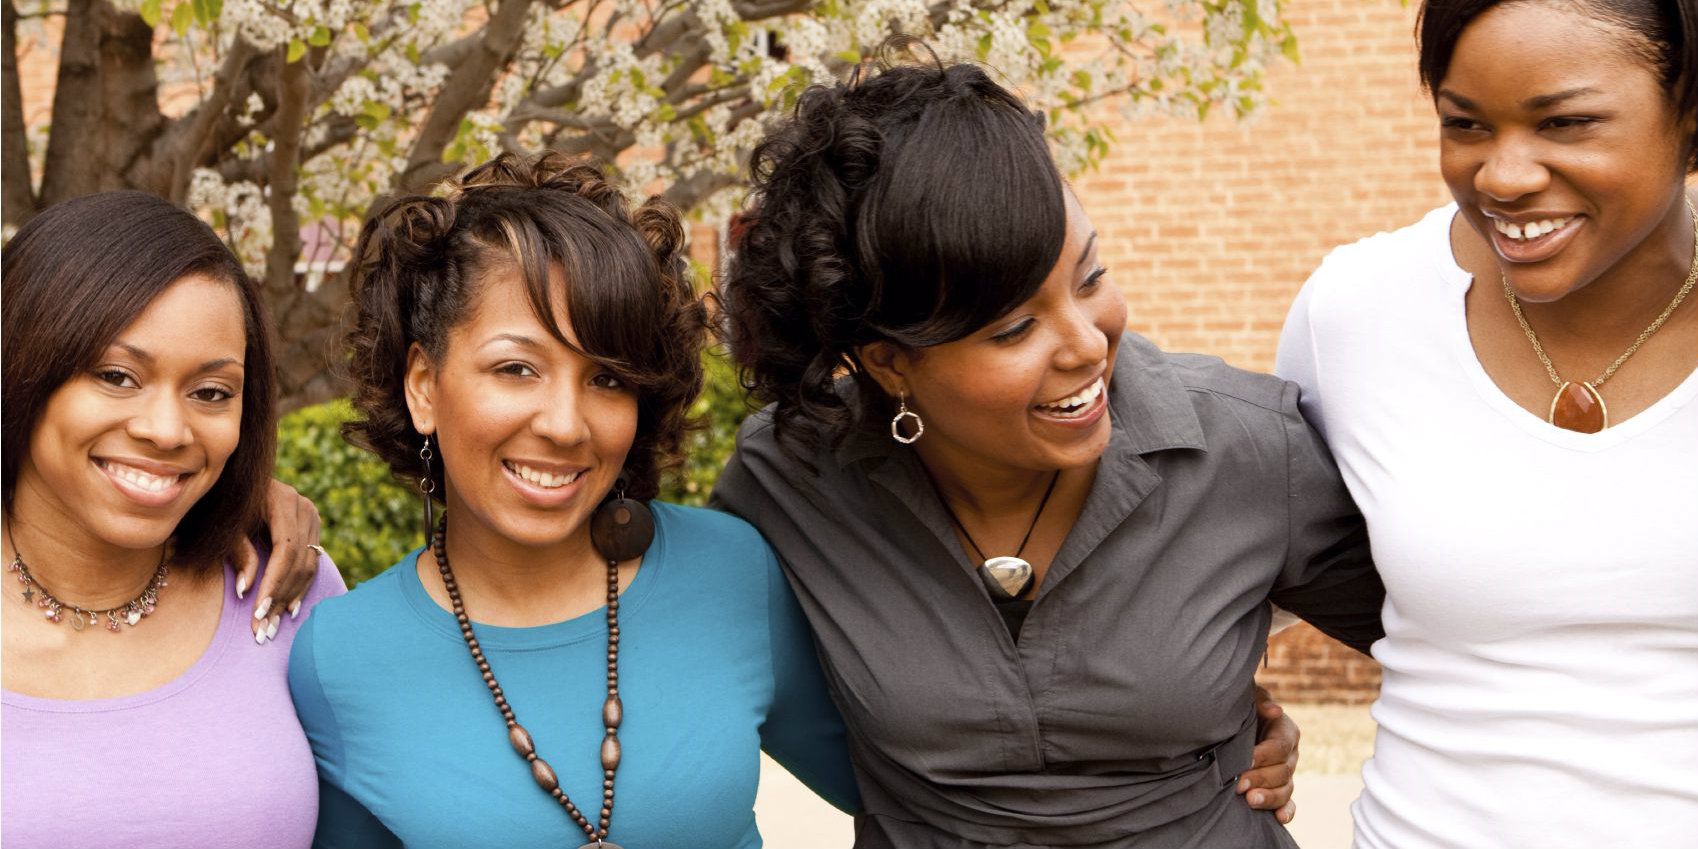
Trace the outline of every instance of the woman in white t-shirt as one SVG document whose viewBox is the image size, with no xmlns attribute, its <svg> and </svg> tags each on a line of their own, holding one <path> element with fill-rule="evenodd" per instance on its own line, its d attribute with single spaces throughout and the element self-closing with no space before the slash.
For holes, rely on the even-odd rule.
<svg viewBox="0 0 1698 849">
<path fill-rule="evenodd" d="M 1305 411 L 1324 433 L 1369 524 L 1374 554 L 1387 587 L 1386 636 L 1373 651 L 1384 667 L 1375 753 L 1364 769 L 1364 793 L 1353 808 L 1358 848 L 1690 847 L 1698 844 L 1698 293 L 1698 243 L 1685 179 L 1698 167 L 1698 10 L 1691 1 L 1428 0 L 1421 17 L 1421 71 L 1441 119 L 1441 171 L 1457 202 L 1409 227 L 1335 250 L 1307 283 L 1284 329 L 1278 371 L 1303 385 Z"/>
</svg>

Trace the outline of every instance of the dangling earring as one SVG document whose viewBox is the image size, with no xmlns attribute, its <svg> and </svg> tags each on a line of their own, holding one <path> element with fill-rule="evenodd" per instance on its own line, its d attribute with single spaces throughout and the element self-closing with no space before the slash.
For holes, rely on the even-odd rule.
<svg viewBox="0 0 1698 849">
<path fill-rule="evenodd" d="M 428 545 L 435 530 L 436 523 L 434 514 L 433 495 L 436 487 L 431 462 L 434 454 L 431 448 L 431 437 L 426 435 L 419 453 L 423 468 L 423 474 L 418 478 L 417 486 L 423 499 L 424 537 Z"/>
<path fill-rule="evenodd" d="M 912 444 L 922 436 L 924 431 L 924 423 L 920 416 L 907 408 L 905 401 L 905 393 L 899 393 L 899 410 L 891 422 L 891 435 L 894 440 L 903 444 Z M 914 432 L 912 436 L 904 436 L 901 431 L 901 424 L 905 418 L 912 418 L 914 425 Z"/>
<path fill-rule="evenodd" d="M 654 519 L 649 507 L 641 501 L 625 497 L 629 477 L 621 471 L 608 498 L 595 509 L 590 521 L 591 542 L 600 556 L 612 563 L 617 563 L 632 559 L 644 553 L 654 538 Z"/>
</svg>

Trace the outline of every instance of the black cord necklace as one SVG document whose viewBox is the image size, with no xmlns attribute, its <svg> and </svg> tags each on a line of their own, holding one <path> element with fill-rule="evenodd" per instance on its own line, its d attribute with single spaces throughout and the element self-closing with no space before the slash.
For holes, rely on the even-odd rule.
<svg viewBox="0 0 1698 849">
<path fill-rule="evenodd" d="M 1030 523 L 1014 555 L 987 558 L 933 481 L 933 486 L 947 515 L 981 560 L 977 573 L 994 599 L 1004 601 L 1017 599 L 1029 589 L 1034 577 L 1034 567 L 1021 556 L 1043 513 L 1059 479 L 1060 471 L 1056 470 L 1038 505 Z"/>
</svg>

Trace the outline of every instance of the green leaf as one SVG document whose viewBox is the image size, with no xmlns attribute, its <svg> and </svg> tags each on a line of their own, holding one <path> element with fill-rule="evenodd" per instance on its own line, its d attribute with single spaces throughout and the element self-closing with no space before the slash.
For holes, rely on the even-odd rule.
<svg viewBox="0 0 1698 849">
<path fill-rule="evenodd" d="M 861 54 L 858 50 L 850 49 L 837 52 L 834 57 L 848 64 L 858 64 L 863 59 Z"/>
<path fill-rule="evenodd" d="M 291 39 L 287 46 L 286 63 L 293 63 L 301 59 L 307 51 L 307 45 L 298 39 Z"/>
<path fill-rule="evenodd" d="M 404 52 L 409 61 L 415 65 L 421 63 L 421 53 L 416 43 L 409 43 L 406 47 Z"/>
<path fill-rule="evenodd" d="M 327 26 L 319 25 L 314 30 L 307 40 L 309 44 L 316 47 L 326 47 L 330 45 L 332 38 L 331 32 Z"/>
<path fill-rule="evenodd" d="M 163 18 L 163 0 L 143 0 L 138 10 L 139 15 L 150 28 L 157 28 Z"/>
<path fill-rule="evenodd" d="M 662 103 L 657 109 L 655 113 L 656 120 L 663 123 L 673 121 L 677 116 L 676 108 L 671 103 Z"/>
<path fill-rule="evenodd" d="M 380 121 L 388 120 L 392 115 L 392 110 L 389 105 L 376 101 L 368 101 L 363 104 L 362 109 L 363 114 L 368 115 Z"/>
<path fill-rule="evenodd" d="M 1299 52 L 1297 39 L 1295 33 L 1289 33 L 1281 40 L 1280 45 L 1282 53 L 1286 58 L 1294 64 L 1300 64 L 1301 59 Z"/>
<path fill-rule="evenodd" d="M 1092 75 L 1088 72 L 1083 70 L 1077 70 L 1072 74 L 1071 79 L 1073 85 L 1083 91 L 1090 91 L 1094 82 Z"/>
<path fill-rule="evenodd" d="M 381 125 L 381 121 L 373 115 L 363 113 L 353 116 L 358 126 L 368 131 L 375 131 Z"/>
<path fill-rule="evenodd" d="M 369 44 L 371 40 L 371 34 L 367 25 L 362 22 L 356 22 L 352 25 L 355 36 L 363 43 Z"/>
<path fill-rule="evenodd" d="M 174 10 L 172 15 L 171 26 L 175 33 L 180 37 L 185 35 L 194 22 L 194 13 L 190 2 L 181 2 Z"/>
<path fill-rule="evenodd" d="M 992 33 L 985 33 L 978 39 L 977 46 L 978 57 L 980 61 L 985 61 L 989 56 L 994 42 Z"/>
</svg>

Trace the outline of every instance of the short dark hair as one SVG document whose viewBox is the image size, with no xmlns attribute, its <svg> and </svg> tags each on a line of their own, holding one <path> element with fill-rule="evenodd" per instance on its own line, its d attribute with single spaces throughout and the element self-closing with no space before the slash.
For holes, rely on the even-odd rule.
<svg viewBox="0 0 1698 849">
<path fill-rule="evenodd" d="M 878 340 L 917 349 L 962 338 L 1035 295 L 1060 255 L 1067 231 L 1063 182 L 1044 139 L 1044 119 L 975 65 L 892 60 L 915 45 L 910 39 L 887 41 L 876 66 L 859 68 L 846 84 L 810 87 L 800 98 L 793 115 L 770 133 L 752 152 L 753 197 L 720 288 L 733 353 L 758 400 L 775 402 L 774 420 L 782 436 L 803 418 L 839 437 L 852 419 L 834 381 L 845 369 L 854 376 L 866 401 L 864 421 L 886 412 L 889 400 L 861 367 L 854 349 Z"/>
<path fill-rule="evenodd" d="M 3 272 L 3 374 L 4 506 L 11 513 L 18 472 L 28 453 L 31 434 L 51 396 L 73 377 L 95 366 L 102 353 L 167 287 L 193 274 L 229 283 L 243 305 L 246 340 L 240 440 L 215 484 L 187 512 L 174 532 L 176 560 L 195 569 L 209 567 L 230 556 L 241 534 L 258 529 L 265 489 L 272 473 L 276 437 L 274 363 L 266 311 L 257 286 L 207 224 L 163 199 L 143 192 L 125 191 L 89 195 L 51 206 L 24 225 L 7 246 Z"/>
<path fill-rule="evenodd" d="M 1658 72 L 1670 104 L 1680 116 L 1698 115 L 1698 10 L 1690 0 L 1567 0 L 1565 4 L 1585 15 L 1637 37 L 1630 47 Z M 1504 3 L 1529 2 L 1533 0 L 1424 0 L 1417 24 L 1420 79 L 1429 92 L 1436 95 L 1446 76 L 1457 44 L 1467 27 L 1488 10 Z M 1688 172 L 1698 171 L 1698 138 L 1689 139 Z"/>
<path fill-rule="evenodd" d="M 384 459 L 398 477 L 417 479 L 422 436 L 413 427 L 403 391 L 409 347 L 416 342 L 439 363 L 445 353 L 449 333 L 464 317 L 489 270 L 509 265 L 521 271 L 533 313 L 557 340 L 601 363 L 638 391 L 637 434 L 624 465 L 628 496 L 647 499 L 658 493 L 660 471 L 681 462 L 682 441 L 691 423 L 687 412 L 703 385 L 701 355 L 706 329 L 704 309 L 689 283 L 684 230 L 677 210 L 656 196 L 632 211 L 624 195 L 593 165 L 550 152 L 527 159 L 506 152 L 450 183 L 447 197 L 413 196 L 395 200 L 362 227 L 351 282 L 357 314 L 348 340 L 355 406 L 362 418 L 344 425 L 344 437 Z M 572 346 L 554 315 L 550 268 L 564 271 L 568 318 L 579 344 Z M 446 491 L 441 463 L 434 465 L 437 498 Z"/>
</svg>

